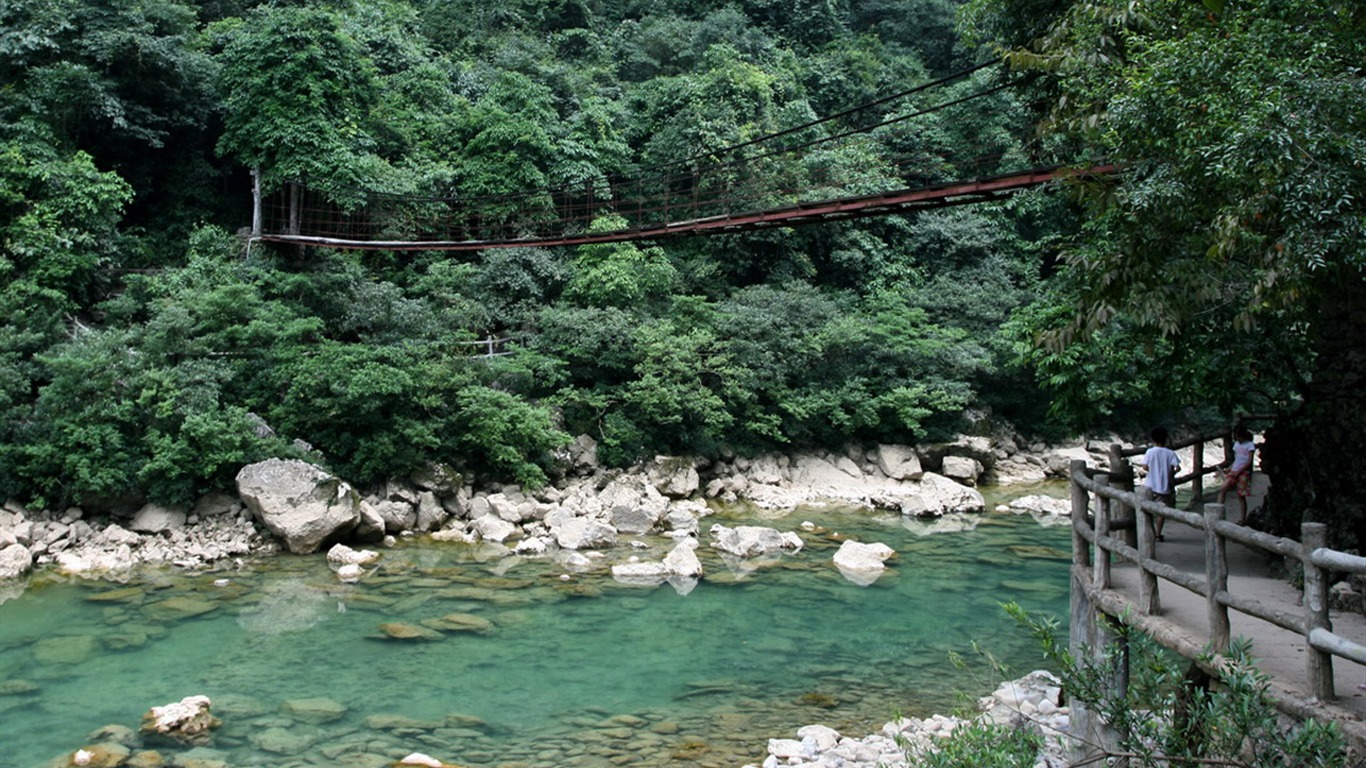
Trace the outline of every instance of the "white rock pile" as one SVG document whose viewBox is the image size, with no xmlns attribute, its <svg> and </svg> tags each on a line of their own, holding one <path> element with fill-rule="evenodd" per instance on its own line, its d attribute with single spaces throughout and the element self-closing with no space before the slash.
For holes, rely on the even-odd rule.
<svg viewBox="0 0 1366 768">
<path fill-rule="evenodd" d="M 846 736 L 831 728 L 821 725 L 808 725 L 798 729 L 795 738 L 775 738 L 768 741 L 768 757 L 762 762 L 762 768 L 913 768 L 916 756 L 936 749 L 941 742 L 970 721 L 956 717 L 935 715 L 925 718 L 904 718 L 886 723 L 880 732 L 858 738 Z M 991 694 L 978 701 L 979 721 L 1015 728 L 1028 729 L 1042 736 L 1044 746 L 1035 759 L 1035 768 L 1061 768 L 1066 765 L 1066 738 L 1070 731 L 1070 716 L 1068 708 L 1059 704 L 1060 690 L 1057 679 L 1047 671 L 1035 671 L 1020 679 L 1003 683 Z M 761 768 L 751 763 L 744 768 Z"/>
</svg>

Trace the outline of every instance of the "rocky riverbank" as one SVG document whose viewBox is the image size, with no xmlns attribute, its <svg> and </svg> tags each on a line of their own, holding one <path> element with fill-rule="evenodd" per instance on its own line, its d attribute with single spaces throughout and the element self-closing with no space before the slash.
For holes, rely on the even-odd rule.
<svg viewBox="0 0 1366 768">
<path fill-rule="evenodd" d="M 236 495 L 215 494 L 182 511 L 153 505 L 97 516 L 75 507 L 58 513 L 28 510 L 9 502 L 0 514 L 0 565 L 12 594 L 22 589 L 24 572 L 36 567 L 116 581 L 144 564 L 169 564 L 193 570 L 233 569 L 246 559 L 281 551 L 310 552 L 325 549 L 340 581 L 363 580 L 378 554 L 364 549 L 415 535 L 475 544 L 492 556 L 545 558 L 566 575 L 605 574 L 620 582 L 668 582 L 683 592 L 703 574 L 694 550 L 705 545 L 736 561 L 758 560 L 804 546 L 803 536 L 830 536 L 833 532 L 705 524 L 713 500 L 750 505 L 759 512 L 830 503 L 889 511 L 933 525 L 959 525 L 986 506 L 977 484 L 985 482 L 1033 482 L 1061 472 L 1073 457 L 1100 460 L 1080 445 L 1025 453 L 973 437 L 934 446 L 884 446 L 835 454 L 733 458 L 712 463 L 686 458 L 661 458 L 627 471 L 598 467 L 591 439 L 579 438 L 565 457 L 565 477 L 536 492 L 507 486 L 473 489 L 457 473 L 439 466 L 363 494 L 345 482 L 303 462 L 271 461 L 242 469 Z M 906 765 L 906 749 L 924 749 L 965 721 L 936 716 L 896 720 L 871 735 L 851 736 L 817 724 L 768 741 L 764 768 L 779 766 L 866 768 Z M 982 700 L 989 720 L 1057 733 L 1065 731 L 1067 711 L 1059 706 L 1055 684 L 1033 674 Z M 876 580 L 891 550 L 881 544 L 844 540 L 833 561 L 846 578 L 865 585 Z M 1045 519 L 1067 511 L 1043 497 L 1016 501 L 1016 510 Z M 673 539 L 667 554 L 643 540 Z M 122 754 L 130 761 L 139 744 L 134 741 Z M 1044 753 L 1039 765 L 1052 765 L 1054 753 Z M 758 731 L 771 733 L 781 718 Z"/>
</svg>

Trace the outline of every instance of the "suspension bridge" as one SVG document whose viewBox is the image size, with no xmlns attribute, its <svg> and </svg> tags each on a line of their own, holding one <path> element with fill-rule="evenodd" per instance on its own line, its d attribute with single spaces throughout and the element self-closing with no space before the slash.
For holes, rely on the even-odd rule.
<svg viewBox="0 0 1366 768">
<path fill-rule="evenodd" d="M 916 142 L 907 126 L 916 118 L 959 107 L 1018 86 L 1016 82 L 998 83 L 926 106 L 895 113 L 894 104 L 962 79 L 992 64 L 983 64 L 825 118 L 633 174 L 597 177 L 572 185 L 500 195 L 407 195 L 368 190 L 340 190 L 299 182 L 285 184 L 264 199 L 257 190 L 252 239 L 314 247 L 397 251 L 420 250 L 462 251 L 521 246 L 565 246 L 739 232 L 912 212 L 916 210 L 989 201 L 1060 180 L 1095 179 L 1115 171 L 1107 164 L 1036 164 L 1000 153 L 958 160 L 920 147 L 891 155 L 886 146 Z M 876 119 L 861 118 L 876 111 Z"/>
</svg>

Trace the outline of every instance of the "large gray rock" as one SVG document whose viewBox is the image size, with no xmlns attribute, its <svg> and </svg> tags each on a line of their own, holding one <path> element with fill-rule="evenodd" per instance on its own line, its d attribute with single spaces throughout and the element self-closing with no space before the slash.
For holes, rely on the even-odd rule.
<svg viewBox="0 0 1366 768">
<path fill-rule="evenodd" d="M 149 503 L 140 508 L 128 526 L 133 531 L 148 533 L 157 533 L 178 530 L 184 527 L 187 517 L 186 512 L 153 503 Z"/>
<path fill-rule="evenodd" d="M 370 508 L 383 520 L 385 532 L 395 534 L 414 529 L 417 521 L 417 512 L 413 504 L 405 500 L 390 498 L 386 499 L 370 499 L 369 504 Z"/>
<path fill-rule="evenodd" d="M 657 456 L 648 469 L 648 477 L 650 482 L 659 493 L 674 499 L 688 498 L 698 491 L 700 484 L 700 479 L 694 459 L 683 457 L 671 457 Z"/>
<path fill-rule="evenodd" d="M 949 456 L 965 457 L 975 459 L 985 468 L 993 466 L 996 459 L 995 451 L 989 438 L 981 436 L 960 436 L 952 442 L 922 445 L 919 449 L 922 460 L 929 469 L 937 471 L 942 470 L 944 457 Z"/>
<path fill-rule="evenodd" d="M 790 470 L 791 482 L 794 486 L 820 488 L 838 488 L 854 486 L 862 483 L 863 473 L 854 462 L 846 457 L 841 457 L 831 460 L 812 455 L 804 455 L 797 458 L 795 464 Z"/>
<path fill-rule="evenodd" d="M 501 543 L 511 536 L 517 531 L 517 527 L 514 523 L 504 520 L 496 515 L 490 514 L 473 520 L 470 525 L 470 529 L 478 534 L 481 540 Z"/>
<path fill-rule="evenodd" d="M 942 461 L 942 474 L 956 481 L 969 486 L 975 486 L 983 468 L 981 463 L 976 459 L 970 457 L 949 455 L 944 457 Z"/>
<path fill-rule="evenodd" d="M 283 541 L 288 550 L 295 553 L 310 553 L 349 534 L 361 520 L 361 497 L 348 484 L 313 465 L 297 460 L 272 459 L 243 467 L 236 479 L 239 496 L 260 522 Z"/>
<path fill-rule="evenodd" d="M 575 438 L 566 451 L 566 458 L 571 469 L 587 475 L 598 468 L 597 449 L 597 441 L 589 435 L 581 434 Z"/>
<path fill-rule="evenodd" d="M 463 475 L 448 465 L 437 463 L 429 463 L 422 468 L 413 472 L 408 479 L 417 489 L 431 492 L 440 497 L 451 496 L 457 493 L 464 484 Z"/>
<path fill-rule="evenodd" d="M 418 493 L 417 515 L 415 529 L 420 532 L 428 532 L 440 529 L 449 515 L 434 493 L 424 490 Z"/>
<path fill-rule="evenodd" d="M 952 512 L 982 512 L 985 508 L 985 501 L 981 494 L 973 488 L 969 488 L 941 475 L 927 471 L 920 480 L 917 493 L 902 500 L 900 506 L 902 515 L 917 517 L 936 517 Z"/>
<path fill-rule="evenodd" d="M 669 502 L 653 485 L 638 475 L 625 475 L 613 481 L 598 494 L 597 500 L 613 527 L 620 533 L 644 533 L 653 529 L 666 514 Z"/>
<path fill-rule="evenodd" d="M 565 521 L 552 531 L 557 543 L 561 548 L 573 550 L 610 547 L 616 543 L 617 533 L 615 528 L 599 521 L 588 518 L 577 517 Z"/>
<path fill-rule="evenodd" d="M 876 461 L 879 468 L 887 477 L 897 480 L 919 480 L 923 475 L 923 470 L 919 456 L 911 446 L 883 444 L 878 446 L 876 453 Z"/>
<path fill-rule="evenodd" d="M 32 554 L 26 547 L 17 543 L 15 543 L 0 549 L 0 580 L 17 578 L 28 572 L 32 565 Z"/>
<path fill-rule="evenodd" d="M 732 529 L 716 523 L 709 530 L 713 548 L 741 557 L 748 557 L 786 550 L 795 551 L 802 549 L 803 542 L 797 534 L 790 532 L 780 532 L 771 528 L 755 526 L 738 526 Z"/>
</svg>

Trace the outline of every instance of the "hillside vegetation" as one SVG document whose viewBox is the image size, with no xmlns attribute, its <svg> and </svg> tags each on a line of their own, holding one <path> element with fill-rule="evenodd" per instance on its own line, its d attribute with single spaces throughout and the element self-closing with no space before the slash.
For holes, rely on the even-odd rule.
<svg viewBox="0 0 1366 768">
<path fill-rule="evenodd" d="M 25 0 L 1 10 L 0 177 L 0 312 L 0 484 L 7 495 L 59 504 L 143 494 L 173 502 L 228 483 L 243 462 L 313 450 L 354 482 L 378 481 L 435 458 L 495 478 L 537 484 L 566 435 L 587 431 L 614 464 L 653 454 L 914 440 L 952 427 L 964 407 L 986 404 L 1027 421 L 1042 416 L 1041 400 L 1018 368 L 1003 321 L 1039 289 L 1050 230 L 1067 217 L 1065 201 L 1041 193 L 998 204 L 754 234 L 555 249 L 491 249 L 475 254 L 400 254 L 248 247 L 237 231 L 251 221 L 250 168 L 260 167 L 267 192 L 297 177 L 333 190 L 339 201 L 360 188 L 423 194 L 492 194 L 551 188 L 635 173 L 844 111 L 974 63 L 955 41 L 953 2 L 507 3 L 369 0 L 336 3 Z M 909 145 L 943 160 L 939 176 L 951 179 L 953 158 L 1020 154 L 1027 133 L 1015 92 L 1001 92 L 869 134 L 859 156 L 830 159 L 871 168 Z M 999 75 L 987 69 L 937 92 L 886 107 L 899 114 L 978 90 Z M 511 356 L 481 360 L 466 340 L 513 336 Z"/>
</svg>

